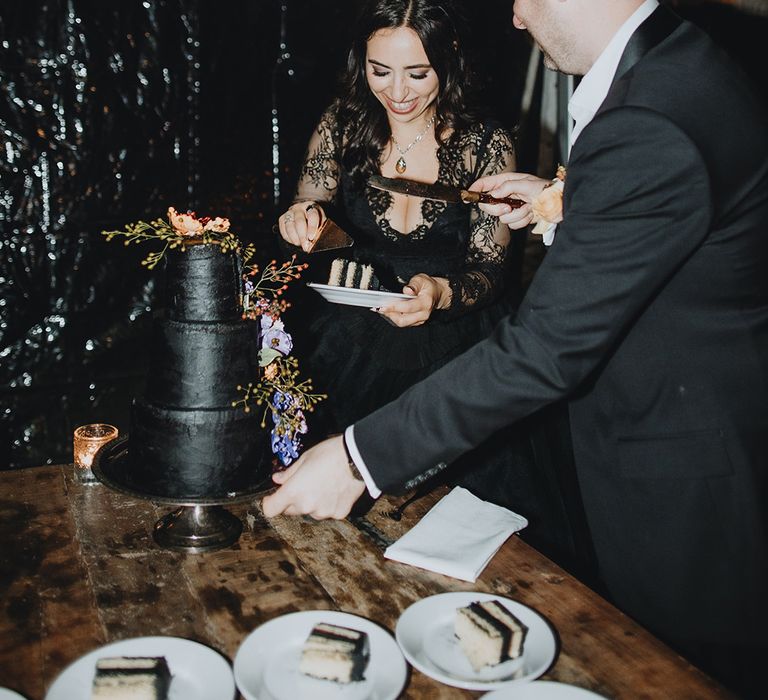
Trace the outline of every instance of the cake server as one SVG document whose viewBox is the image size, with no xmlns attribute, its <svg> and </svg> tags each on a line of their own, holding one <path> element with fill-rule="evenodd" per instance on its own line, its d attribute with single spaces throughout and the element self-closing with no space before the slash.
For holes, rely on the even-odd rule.
<svg viewBox="0 0 768 700">
<path fill-rule="evenodd" d="M 374 188 L 422 198 L 442 201 L 450 203 L 459 203 L 472 204 L 477 203 L 500 204 L 506 204 L 515 209 L 525 205 L 524 201 L 510 197 L 506 198 L 495 198 L 485 193 L 472 191 L 450 186 L 440 183 L 429 184 L 400 178 L 390 178 L 378 175 L 372 175 L 367 183 Z"/>
</svg>

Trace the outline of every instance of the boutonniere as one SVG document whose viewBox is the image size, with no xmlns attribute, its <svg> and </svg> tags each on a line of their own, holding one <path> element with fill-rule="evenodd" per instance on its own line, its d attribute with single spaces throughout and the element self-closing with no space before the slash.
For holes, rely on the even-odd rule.
<svg viewBox="0 0 768 700">
<path fill-rule="evenodd" d="M 536 225 L 532 228 L 532 233 L 541 235 L 553 225 L 562 222 L 562 206 L 564 184 L 566 175 L 566 166 L 559 165 L 555 177 L 532 202 L 533 217 L 532 222 Z"/>
</svg>

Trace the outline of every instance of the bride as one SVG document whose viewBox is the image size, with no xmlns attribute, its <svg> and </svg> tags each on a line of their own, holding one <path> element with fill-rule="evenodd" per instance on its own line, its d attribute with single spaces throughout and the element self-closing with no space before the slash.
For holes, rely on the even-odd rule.
<svg viewBox="0 0 768 700">
<path fill-rule="evenodd" d="M 311 322 L 311 355 L 305 359 L 317 388 L 330 394 L 326 409 L 332 413 L 326 428 L 337 431 L 385 403 L 490 333 L 495 322 L 503 315 L 509 228 L 475 206 L 445 203 L 376 190 L 366 184 L 372 174 L 449 184 L 465 188 L 481 176 L 514 170 L 513 140 L 501 126 L 481 117 L 471 101 L 472 91 L 458 27 L 459 21 L 446 2 L 431 0 L 376 0 L 363 7 L 338 96 L 323 115 L 310 140 L 294 202 L 278 221 L 283 240 L 307 250 L 316 234 L 320 218 L 316 204 L 341 224 L 356 241 L 348 257 L 372 265 L 377 276 L 389 289 L 414 297 L 372 310 L 328 304 Z"/>
</svg>

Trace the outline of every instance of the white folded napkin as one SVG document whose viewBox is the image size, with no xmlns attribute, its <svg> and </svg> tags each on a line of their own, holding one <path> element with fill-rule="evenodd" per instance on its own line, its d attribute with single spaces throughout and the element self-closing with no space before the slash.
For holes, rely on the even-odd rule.
<svg viewBox="0 0 768 700">
<path fill-rule="evenodd" d="M 511 535 L 527 526 L 528 522 L 524 517 L 505 508 L 483 501 L 462 487 L 456 487 L 444 497 L 409 531 L 385 551 L 385 557 L 397 561 L 467 581 L 474 582 L 497 551 Z"/>
</svg>

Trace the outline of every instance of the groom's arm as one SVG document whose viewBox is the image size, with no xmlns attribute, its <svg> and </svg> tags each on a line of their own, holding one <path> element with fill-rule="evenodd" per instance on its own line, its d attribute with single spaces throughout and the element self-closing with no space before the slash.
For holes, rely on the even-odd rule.
<svg viewBox="0 0 768 700">
<path fill-rule="evenodd" d="M 701 244 L 709 229 L 711 200 L 706 170 L 697 149 L 684 133 L 662 116 L 646 110 L 623 108 L 600 116 L 581 135 L 570 164 L 565 191 L 565 216 L 553 245 L 541 265 L 516 317 L 503 320 L 491 336 L 403 394 L 400 398 L 354 424 L 355 445 L 377 486 L 386 492 L 419 480 L 472 448 L 495 431 L 572 392 L 593 372 L 654 294 L 668 281 L 682 261 Z"/>
</svg>

